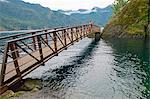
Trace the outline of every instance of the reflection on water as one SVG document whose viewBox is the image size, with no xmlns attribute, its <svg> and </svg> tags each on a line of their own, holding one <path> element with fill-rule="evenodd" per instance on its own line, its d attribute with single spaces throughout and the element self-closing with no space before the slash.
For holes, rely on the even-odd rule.
<svg viewBox="0 0 150 99">
<path fill-rule="evenodd" d="M 58 57 L 54 57 L 53 59 L 48 61 L 48 64 L 43 68 L 47 68 L 44 72 L 42 76 L 43 82 L 43 89 L 34 97 L 42 99 L 80 99 L 150 99 L 150 74 L 149 55 L 150 57 L 149 50 L 149 45 L 148 41 L 140 40 L 116 39 L 101 40 L 98 42 L 92 41 L 86 38 L 86 40 L 82 40 L 79 44 L 69 49 L 64 52 L 60 53 Z M 52 67 L 55 66 L 57 67 L 49 70 L 47 67 Z M 87 43 L 87 46 L 83 45 Z M 54 63 L 51 61 L 55 61 Z M 79 49 L 82 48 L 82 50 Z"/>
<path fill-rule="evenodd" d="M 111 45 L 114 50 L 113 53 L 114 58 L 115 56 L 114 63 L 115 67 L 113 68 L 116 73 L 116 77 L 118 77 L 114 79 L 120 86 L 120 90 L 128 97 L 132 99 L 150 99 L 150 60 L 149 55 L 150 57 L 149 48 L 149 40 L 133 40 L 123 39 L 125 40 L 118 39 L 114 39 L 107 42 Z M 114 42 L 112 43 L 109 42 Z"/>
</svg>

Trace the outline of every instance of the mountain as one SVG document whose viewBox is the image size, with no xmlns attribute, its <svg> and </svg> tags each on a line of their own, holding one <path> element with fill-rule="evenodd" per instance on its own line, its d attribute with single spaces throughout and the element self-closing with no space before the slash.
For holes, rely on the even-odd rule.
<svg viewBox="0 0 150 99">
<path fill-rule="evenodd" d="M 90 10 L 84 9 L 80 9 L 76 11 L 70 10 L 65 11 L 63 10 L 58 10 L 58 12 L 68 15 L 72 16 L 70 17 L 74 17 L 74 18 L 79 20 L 83 22 L 84 23 L 89 22 L 89 20 L 95 21 L 93 22 L 101 26 L 105 26 L 108 22 L 111 17 L 113 10 L 112 12 L 112 8 L 113 7 L 109 6 L 105 8 L 103 8 L 95 7 Z"/>
<path fill-rule="evenodd" d="M 42 7 L 41 5 L 37 4 L 32 4 L 24 2 L 21 0 L 0 0 L 0 30 L 10 30 L 27 29 L 36 29 L 50 27 L 48 28 L 54 27 L 70 25 L 73 25 L 79 23 L 76 19 L 64 14 L 60 13 L 56 11 L 53 11 L 48 8 Z"/>
<path fill-rule="evenodd" d="M 25 2 L 21 0 L 0 0 L 0 30 L 11 30 L 30 29 L 35 29 L 46 28 L 50 28 L 62 26 L 68 26 L 86 23 L 90 21 L 91 20 L 93 20 L 98 23 L 97 24 L 101 25 L 105 25 L 110 17 L 112 11 L 110 6 L 104 9 L 96 8 L 95 8 L 97 12 L 94 12 L 94 8 L 91 13 L 88 10 L 84 9 L 79 9 L 78 12 L 83 12 L 81 13 L 66 14 L 68 12 L 68 13 L 72 11 L 66 11 L 61 10 L 55 11 L 45 7 L 40 6 L 42 5 L 37 4 L 33 4 Z M 104 11 L 104 12 L 101 10 L 107 10 L 106 12 Z M 87 13 L 88 12 L 90 13 Z"/>
</svg>

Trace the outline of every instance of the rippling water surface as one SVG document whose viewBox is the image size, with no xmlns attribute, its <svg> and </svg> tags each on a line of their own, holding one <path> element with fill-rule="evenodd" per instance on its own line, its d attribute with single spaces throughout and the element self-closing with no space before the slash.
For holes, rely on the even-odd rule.
<svg viewBox="0 0 150 99">
<path fill-rule="evenodd" d="M 103 40 L 96 42 L 92 39 L 86 38 L 81 41 L 70 47 L 69 48 L 47 62 L 46 66 L 42 66 L 27 76 L 28 77 L 37 78 L 41 78 L 43 81 L 43 89 L 34 96 L 32 97 L 43 99 L 100 99 L 150 99 L 150 67 L 149 60 L 150 62 L 149 55 L 150 57 L 149 50 L 149 46 L 148 41 L 142 40 L 115 39 Z"/>
</svg>

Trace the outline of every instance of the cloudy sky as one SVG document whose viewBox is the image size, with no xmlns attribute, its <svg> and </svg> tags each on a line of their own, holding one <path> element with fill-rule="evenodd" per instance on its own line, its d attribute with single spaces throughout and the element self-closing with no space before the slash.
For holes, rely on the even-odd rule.
<svg viewBox="0 0 150 99">
<path fill-rule="evenodd" d="M 32 3 L 38 3 L 45 7 L 49 7 L 51 9 L 56 10 L 61 9 L 66 10 L 70 10 L 85 9 L 90 9 L 94 7 L 98 7 L 103 8 L 113 3 L 115 1 L 113 0 L 22 0 L 24 1 Z"/>
</svg>

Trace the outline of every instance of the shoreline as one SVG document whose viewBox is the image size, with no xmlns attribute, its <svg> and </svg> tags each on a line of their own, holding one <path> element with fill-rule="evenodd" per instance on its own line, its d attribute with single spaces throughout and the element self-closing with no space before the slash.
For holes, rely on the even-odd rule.
<svg viewBox="0 0 150 99">
<path fill-rule="evenodd" d="M 40 91 L 42 88 L 42 81 L 43 80 L 39 79 L 25 78 L 27 79 L 23 79 L 21 83 L 17 83 L 16 85 L 12 87 L 0 96 L 0 99 L 15 99 L 20 97 L 26 94 L 30 93 L 34 93 Z"/>
</svg>

